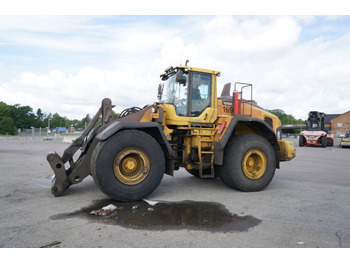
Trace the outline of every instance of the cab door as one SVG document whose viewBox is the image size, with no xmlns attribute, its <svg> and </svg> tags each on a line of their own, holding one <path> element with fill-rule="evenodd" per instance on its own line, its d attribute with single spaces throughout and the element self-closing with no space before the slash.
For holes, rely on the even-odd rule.
<svg viewBox="0 0 350 262">
<path fill-rule="evenodd" d="M 215 112 L 216 114 L 215 106 L 215 102 L 213 98 L 213 84 L 214 86 L 212 74 L 194 71 L 190 71 L 189 78 L 190 81 L 189 86 L 190 91 L 188 95 L 188 110 L 187 115 L 190 117 L 189 122 L 206 123 L 212 123 L 215 119 Z"/>
</svg>

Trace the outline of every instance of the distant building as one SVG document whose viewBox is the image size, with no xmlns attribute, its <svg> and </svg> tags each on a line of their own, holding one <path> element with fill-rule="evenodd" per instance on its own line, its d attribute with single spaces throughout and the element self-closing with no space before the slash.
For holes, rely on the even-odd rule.
<svg viewBox="0 0 350 262">
<path fill-rule="evenodd" d="M 337 136 L 343 135 L 347 132 L 345 131 L 349 131 L 350 127 L 350 111 L 346 112 L 346 113 L 338 115 L 330 120 L 331 124 L 331 131 Z"/>
<path fill-rule="evenodd" d="M 342 115 L 343 114 L 327 114 L 326 112 L 325 119 L 325 130 L 328 131 L 332 131 L 331 122 L 331 120 Z"/>
</svg>

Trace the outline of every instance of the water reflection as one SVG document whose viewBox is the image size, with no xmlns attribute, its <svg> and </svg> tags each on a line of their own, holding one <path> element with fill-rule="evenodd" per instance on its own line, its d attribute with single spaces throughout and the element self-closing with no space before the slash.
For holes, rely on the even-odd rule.
<svg viewBox="0 0 350 262">
<path fill-rule="evenodd" d="M 174 202 L 150 202 L 146 200 L 135 202 L 119 202 L 109 199 L 96 201 L 93 205 L 84 208 L 76 212 L 61 214 L 52 217 L 52 219 L 63 219 L 77 216 L 86 218 L 92 221 L 117 225 L 129 228 L 148 230 L 178 230 L 183 229 L 213 231 L 217 232 L 244 231 L 261 223 L 261 220 L 251 216 L 239 216 L 228 211 L 225 206 L 219 203 L 211 202 L 188 201 Z M 103 211 L 102 208 L 110 205 L 113 205 L 116 209 L 112 210 Z"/>
</svg>

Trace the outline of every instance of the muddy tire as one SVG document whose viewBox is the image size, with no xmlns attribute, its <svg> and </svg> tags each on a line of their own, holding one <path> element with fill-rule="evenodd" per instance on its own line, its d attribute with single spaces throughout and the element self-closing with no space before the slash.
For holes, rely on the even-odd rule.
<svg viewBox="0 0 350 262">
<path fill-rule="evenodd" d="M 260 191 L 269 185 L 274 176 L 276 167 L 276 162 L 275 151 L 269 142 L 264 138 L 260 136 L 252 134 L 241 134 L 231 138 L 226 145 L 224 155 L 224 161 L 222 166 L 216 166 L 216 171 L 223 182 L 230 187 L 246 192 Z"/>
<path fill-rule="evenodd" d="M 101 141 L 96 147 L 92 155 L 90 170 L 96 184 L 103 193 L 112 198 L 119 201 L 135 201 L 143 199 L 154 191 L 159 185 L 164 175 L 165 167 L 165 160 L 163 152 L 157 141 L 152 137 L 146 133 L 138 130 L 126 130 L 117 133 L 105 141 Z"/>
</svg>

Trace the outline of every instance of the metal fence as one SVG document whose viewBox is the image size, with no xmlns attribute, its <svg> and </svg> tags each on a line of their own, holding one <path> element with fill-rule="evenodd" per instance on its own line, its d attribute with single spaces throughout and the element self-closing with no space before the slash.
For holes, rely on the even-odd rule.
<svg viewBox="0 0 350 262">
<path fill-rule="evenodd" d="M 47 128 L 31 128 L 19 130 L 18 129 L 18 134 L 13 136 L 11 135 L 0 135 L 0 140 L 19 139 L 30 139 L 34 140 L 35 139 L 48 140 L 59 139 L 63 139 L 63 142 L 67 143 L 71 143 L 72 141 L 73 140 L 80 136 L 82 133 L 81 131 L 67 132 L 50 131 L 49 132 Z"/>
<path fill-rule="evenodd" d="M 27 129 L 19 130 L 17 137 L 18 136 L 27 139 L 46 139 L 44 138 L 51 139 L 62 138 L 61 134 L 59 133 L 51 132 L 46 128 L 33 128 L 35 127 Z"/>
</svg>

